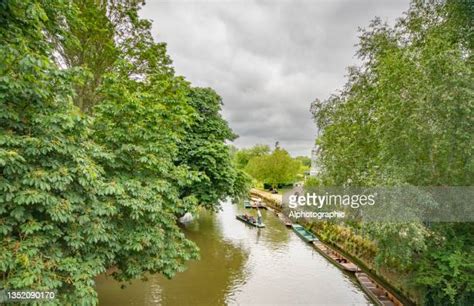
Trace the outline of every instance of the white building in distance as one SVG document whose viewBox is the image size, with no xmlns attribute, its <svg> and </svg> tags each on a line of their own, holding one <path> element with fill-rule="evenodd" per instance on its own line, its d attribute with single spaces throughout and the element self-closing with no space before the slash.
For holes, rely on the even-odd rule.
<svg viewBox="0 0 474 306">
<path fill-rule="evenodd" d="M 317 176 L 319 173 L 318 159 L 319 147 L 318 145 L 315 145 L 312 150 L 311 153 L 311 161 L 310 176 L 313 177 Z"/>
<path fill-rule="evenodd" d="M 314 177 L 318 175 L 320 172 L 320 168 L 318 160 L 319 155 L 320 151 L 320 147 L 316 144 L 315 144 L 311 152 L 311 162 L 310 173 L 310 177 Z M 316 134 L 316 140 L 319 136 L 319 129 Z"/>
</svg>

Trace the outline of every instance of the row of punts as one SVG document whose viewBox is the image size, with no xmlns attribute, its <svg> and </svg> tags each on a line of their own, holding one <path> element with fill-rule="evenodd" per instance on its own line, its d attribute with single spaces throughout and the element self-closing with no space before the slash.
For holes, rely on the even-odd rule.
<svg viewBox="0 0 474 306">
<path fill-rule="evenodd" d="M 292 224 L 292 228 L 296 233 L 299 236 L 305 241 L 312 244 L 319 253 L 335 265 L 341 269 L 348 272 L 354 273 L 363 290 L 367 293 L 376 304 L 382 306 L 403 306 L 403 304 L 396 296 L 379 284 L 365 273 L 363 273 L 361 269 L 347 258 L 332 248 L 323 243 L 313 234 L 302 226 L 297 224 Z"/>
<path fill-rule="evenodd" d="M 342 270 L 349 272 L 354 273 L 363 290 L 367 293 L 376 304 L 382 306 L 403 306 L 403 304 L 396 296 L 379 284 L 365 273 L 363 273 L 361 269 L 347 258 L 332 248 L 323 243 L 313 234 L 302 226 L 297 224 L 292 224 L 292 227 L 298 236 L 300 236 L 305 242 L 312 243 L 315 248 L 320 254 Z"/>
<path fill-rule="evenodd" d="M 355 273 L 355 275 L 362 288 L 377 305 L 384 306 L 403 306 L 403 303 L 393 294 L 382 286 L 372 278 L 365 273 L 355 264 L 336 250 L 323 243 L 311 232 L 307 230 L 302 226 L 298 224 L 293 224 L 290 218 L 280 212 L 276 212 L 276 214 L 283 224 L 288 227 L 291 227 L 296 234 L 303 240 L 308 243 L 311 243 L 318 252 L 324 257 L 339 268 L 348 272 Z M 261 228 L 265 227 L 264 223 L 260 224 L 252 217 L 249 218 L 247 215 L 240 215 L 235 217 L 243 222 L 256 227 Z M 252 198 L 252 201 L 247 200 L 243 202 L 245 208 L 266 208 L 261 200 Z"/>
<path fill-rule="evenodd" d="M 356 272 L 361 271 L 359 267 L 353 263 L 348 259 L 332 248 L 321 242 L 314 234 L 307 230 L 302 226 L 298 224 L 292 224 L 291 226 L 297 235 L 301 237 L 305 242 L 312 243 L 315 249 L 324 257 L 341 269 L 350 272 Z"/>
</svg>

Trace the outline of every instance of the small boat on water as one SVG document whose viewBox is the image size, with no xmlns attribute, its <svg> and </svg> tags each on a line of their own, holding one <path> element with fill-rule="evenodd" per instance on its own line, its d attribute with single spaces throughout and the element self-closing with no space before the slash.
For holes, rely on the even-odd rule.
<svg viewBox="0 0 474 306">
<path fill-rule="evenodd" d="M 356 272 L 361 271 L 359 267 L 353 263 L 336 251 L 330 247 L 324 244 L 320 241 L 319 240 L 317 241 L 313 241 L 313 244 L 318 252 L 331 262 L 340 268 L 340 269 L 345 270 L 351 272 Z"/>
<path fill-rule="evenodd" d="M 309 243 L 310 242 L 318 240 L 316 236 L 310 232 L 308 231 L 302 226 L 298 224 L 293 224 L 291 225 L 296 234 L 302 238 L 305 241 Z"/>
<path fill-rule="evenodd" d="M 258 208 L 263 209 L 267 209 L 267 208 L 264 204 L 262 200 L 259 198 L 252 198 L 251 203 L 251 208 L 257 209 Z"/>
<path fill-rule="evenodd" d="M 280 212 L 278 213 L 277 214 L 278 218 L 286 225 L 284 226 L 291 227 L 292 227 L 292 222 L 287 216 Z"/>
<path fill-rule="evenodd" d="M 403 303 L 387 290 L 381 286 L 375 281 L 371 278 L 365 273 L 361 272 L 356 272 L 355 275 L 360 284 L 362 288 L 373 300 L 377 305 L 382 306 L 403 306 Z"/>
<path fill-rule="evenodd" d="M 266 226 L 262 223 L 258 223 L 257 218 L 256 220 L 253 216 L 243 215 L 237 215 L 236 218 L 237 219 L 252 226 L 259 228 L 263 228 Z"/>
<path fill-rule="evenodd" d="M 248 209 L 246 208 L 252 208 L 251 202 L 248 200 L 244 200 L 244 208 Z"/>
</svg>

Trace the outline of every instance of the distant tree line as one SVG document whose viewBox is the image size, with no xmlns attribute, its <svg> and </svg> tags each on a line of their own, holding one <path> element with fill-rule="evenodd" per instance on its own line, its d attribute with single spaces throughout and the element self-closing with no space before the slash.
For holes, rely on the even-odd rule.
<svg viewBox="0 0 474 306">
<path fill-rule="evenodd" d="M 243 170 L 255 179 L 257 186 L 259 182 L 263 186 L 268 186 L 273 189 L 277 189 L 279 186 L 290 185 L 299 180 L 303 180 L 306 172 L 308 171 L 311 162 L 309 158 L 305 156 L 291 157 L 289 153 L 284 149 L 278 146 L 272 151 L 268 145 L 258 145 L 248 148 L 234 150 L 233 156 L 236 167 Z"/>
</svg>

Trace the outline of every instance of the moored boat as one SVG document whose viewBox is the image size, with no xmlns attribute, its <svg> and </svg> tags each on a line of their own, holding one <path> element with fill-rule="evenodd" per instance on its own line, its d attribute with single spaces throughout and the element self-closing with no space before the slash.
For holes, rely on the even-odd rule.
<svg viewBox="0 0 474 306">
<path fill-rule="evenodd" d="M 252 198 L 251 204 L 252 208 L 258 209 L 257 208 L 263 209 L 267 209 L 267 208 L 264 204 L 262 200 L 259 198 L 256 199 Z"/>
<path fill-rule="evenodd" d="M 288 217 L 283 214 L 284 213 L 278 212 L 280 213 L 277 213 L 278 218 L 286 225 L 284 226 L 290 227 L 292 226 L 292 222 Z"/>
<path fill-rule="evenodd" d="M 356 272 L 360 271 L 360 268 L 336 251 L 318 240 L 319 241 L 313 241 L 313 244 L 318 252 L 331 262 L 337 266 L 341 269 L 351 272 Z"/>
<path fill-rule="evenodd" d="M 377 305 L 384 306 L 403 306 L 403 303 L 392 294 L 388 290 L 381 286 L 375 281 L 371 278 L 365 273 L 361 272 L 356 272 L 355 275 L 360 284 L 362 288 L 371 298 Z"/>
<path fill-rule="evenodd" d="M 244 215 L 237 215 L 236 218 L 237 219 L 250 225 L 259 228 L 263 228 L 266 226 L 262 223 L 258 223 L 256 219 L 252 216 Z"/>
<path fill-rule="evenodd" d="M 244 208 L 252 208 L 251 202 L 248 200 L 244 200 Z"/>
<path fill-rule="evenodd" d="M 313 241 L 318 240 L 315 235 L 308 231 L 302 226 L 298 224 L 293 224 L 291 225 L 296 234 L 301 237 L 304 241 L 308 242 L 308 243 Z"/>
</svg>

